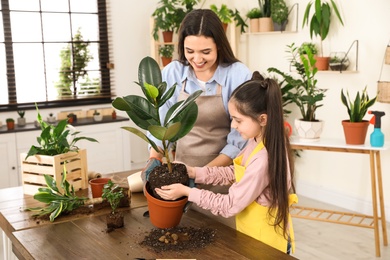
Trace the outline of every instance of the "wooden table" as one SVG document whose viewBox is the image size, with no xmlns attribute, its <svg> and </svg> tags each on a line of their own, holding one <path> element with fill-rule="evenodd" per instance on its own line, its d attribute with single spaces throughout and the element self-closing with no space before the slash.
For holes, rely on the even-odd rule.
<svg viewBox="0 0 390 260">
<path fill-rule="evenodd" d="M 322 209 L 310 208 L 298 206 L 293 206 L 292 215 L 294 217 L 330 222 L 349 225 L 374 229 L 376 257 L 380 257 L 379 220 L 381 220 L 383 239 L 383 245 L 388 246 L 385 211 L 383 191 L 380 152 L 388 149 L 389 145 L 387 144 L 383 147 L 373 147 L 369 145 L 347 145 L 344 140 L 332 139 L 322 139 L 312 142 L 305 142 L 296 137 L 291 137 L 290 140 L 292 148 L 299 150 L 310 150 L 332 152 L 339 152 L 361 154 L 365 154 L 369 155 L 370 164 L 371 184 L 373 211 L 373 216 L 345 212 L 329 211 Z M 378 214 L 378 197 L 379 199 L 380 214 Z"/>
<path fill-rule="evenodd" d="M 145 197 L 142 193 L 133 193 L 131 199 L 131 208 L 121 208 L 125 214 L 125 227 L 106 234 L 105 216 L 110 209 L 100 211 L 94 215 L 82 216 L 62 216 L 56 219 L 54 223 L 47 221 L 33 221 L 30 217 L 32 212 L 20 211 L 20 207 L 28 207 L 40 204 L 28 195 L 24 195 L 22 187 L 0 189 L 0 226 L 12 244 L 12 250 L 19 259 L 125 259 L 144 258 L 148 259 L 165 258 L 218 259 L 295 259 L 295 258 L 237 231 L 198 212 L 191 210 L 184 214 L 180 226 L 208 227 L 216 230 L 216 238 L 214 242 L 206 247 L 192 251 L 174 252 L 163 252 L 157 253 L 149 247 L 138 245 L 153 227 L 148 218 L 142 216 L 147 209 Z M 91 257 L 90 253 L 98 254 Z"/>
</svg>

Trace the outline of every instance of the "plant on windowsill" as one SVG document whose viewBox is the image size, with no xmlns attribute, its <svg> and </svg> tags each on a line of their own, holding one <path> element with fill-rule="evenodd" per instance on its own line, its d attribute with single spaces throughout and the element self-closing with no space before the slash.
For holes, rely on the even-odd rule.
<svg viewBox="0 0 390 260">
<path fill-rule="evenodd" d="M 94 110 L 93 117 L 94 121 L 102 121 L 103 119 L 103 115 L 101 115 L 101 113 L 96 110 Z"/>
<path fill-rule="evenodd" d="M 331 18 L 331 13 L 332 8 L 339 22 L 344 26 L 340 13 L 336 4 L 333 0 L 330 0 L 330 4 L 325 0 L 313 0 L 308 3 L 305 10 L 303 18 L 302 28 L 310 23 L 309 29 L 310 33 L 310 37 L 312 40 L 314 36 L 318 36 L 320 39 L 320 55 L 317 60 L 317 66 L 319 70 L 328 70 L 329 64 L 329 57 L 325 57 L 323 51 L 323 42 L 327 37 L 329 32 L 332 19 Z M 311 17 L 310 13 L 312 6 L 315 11 Z M 321 63 L 324 62 L 324 64 Z"/>
<path fill-rule="evenodd" d="M 343 88 L 341 91 L 341 100 L 343 104 L 347 109 L 349 119 L 345 120 L 342 120 L 342 122 L 345 138 L 347 144 L 364 144 L 365 142 L 367 131 L 369 125 L 369 121 L 363 119 L 367 112 L 369 107 L 371 107 L 376 101 L 377 96 L 371 99 L 369 97 L 366 86 L 361 93 L 357 91 L 355 98 L 351 99 L 347 89 L 345 96 Z"/>
<path fill-rule="evenodd" d="M 13 130 L 14 128 L 14 126 L 15 122 L 13 118 L 7 118 L 6 121 L 7 129 L 9 130 Z"/>
<path fill-rule="evenodd" d="M 160 68 L 157 62 L 151 57 L 145 57 L 140 61 L 138 72 L 139 82 L 137 82 L 141 89 L 145 97 L 135 95 L 131 95 L 123 97 L 118 97 L 112 102 L 113 107 L 121 111 L 125 111 L 133 122 L 139 128 L 131 127 L 121 127 L 124 129 L 138 136 L 151 145 L 153 149 L 162 154 L 166 162 L 161 166 L 154 168 L 150 175 L 144 191 L 147 196 L 151 223 L 160 228 L 172 227 L 179 224 L 187 198 L 183 198 L 176 201 L 165 201 L 158 199 L 159 197 L 154 191 L 155 188 L 174 183 L 181 183 L 185 185 L 189 185 L 189 180 L 185 165 L 171 162 L 170 150 L 175 142 L 186 135 L 190 131 L 194 125 L 198 114 L 198 109 L 195 100 L 203 91 L 197 91 L 190 95 L 186 100 L 178 102 L 169 109 L 165 118 L 160 120 L 159 109 L 165 102 L 171 98 L 176 88 L 176 84 L 168 88 L 166 82 L 163 82 Z M 165 204 L 172 205 L 173 203 L 178 204 L 178 219 L 162 219 L 160 213 L 156 213 L 156 204 Z M 162 149 L 159 149 L 155 143 L 142 131 L 137 128 L 145 130 L 162 142 Z M 162 221 L 170 221 L 167 223 L 162 223 Z"/>
<path fill-rule="evenodd" d="M 26 118 L 24 118 L 25 112 L 24 110 L 18 110 L 17 112 L 19 116 L 19 118 L 17 118 L 17 125 L 21 127 L 22 127 L 26 125 Z"/>
<path fill-rule="evenodd" d="M 118 208 L 122 198 L 125 196 L 123 192 L 123 188 L 119 187 L 119 185 L 114 183 L 110 180 L 104 186 L 102 195 L 102 199 L 108 201 L 111 207 L 111 212 L 107 215 L 106 219 L 107 225 L 107 230 L 111 230 L 123 227 L 124 225 L 124 216 L 122 212 L 117 211 L 117 207 Z"/>
<path fill-rule="evenodd" d="M 47 122 L 51 123 L 55 123 L 56 122 L 56 118 L 53 113 L 49 113 L 49 116 L 47 118 Z"/>
<path fill-rule="evenodd" d="M 295 120 L 295 125 L 301 138 L 310 139 L 318 139 L 322 131 L 322 120 L 318 120 L 316 117 L 316 110 L 323 105 L 318 103 L 325 97 L 326 89 L 317 88 L 317 83 L 316 74 L 318 70 L 315 66 L 316 61 L 313 54 L 311 52 L 310 48 L 305 47 L 305 51 L 308 55 L 299 55 L 298 49 L 293 42 L 291 45 L 287 45 L 288 50 L 287 51 L 290 55 L 290 64 L 299 76 L 300 77 L 296 78 L 287 73 L 283 72 L 276 68 L 269 68 L 267 72 L 272 72 L 277 74 L 283 78 L 280 85 L 287 85 L 292 90 L 288 92 L 287 96 L 291 101 L 297 105 L 301 114 L 301 118 Z M 311 123 L 319 124 L 319 126 L 313 126 L 316 130 L 308 131 L 301 131 L 300 124 L 313 124 Z"/>
<path fill-rule="evenodd" d="M 245 32 L 247 25 L 237 9 L 233 10 L 233 9 L 228 8 L 226 4 L 221 4 L 220 8 L 218 8 L 215 4 L 211 4 L 213 5 L 210 5 L 210 9 L 215 13 L 216 13 L 219 18 L 221 21 L 226 32 L 228 24 L 233 23 L 231 22 L 235 21 L 237 27 L 240 27 L 240 32 L 243 33 Z"/>
</svg>

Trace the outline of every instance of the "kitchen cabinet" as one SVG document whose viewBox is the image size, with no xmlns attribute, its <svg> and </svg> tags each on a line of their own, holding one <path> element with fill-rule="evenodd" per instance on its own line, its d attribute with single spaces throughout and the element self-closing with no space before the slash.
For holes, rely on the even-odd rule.
<svg viewBox="0 0 390 260">
<path fill-rule="evenodd" d="M 18 186 L 20 181 L 18 172 L 17 163 L 17 155 L 15 143 L 15 133 L 10 133 L 8 134 L 1 134 L 0 137 L 0 188 L 5 188 L 9 187 Z"/>
</svg>

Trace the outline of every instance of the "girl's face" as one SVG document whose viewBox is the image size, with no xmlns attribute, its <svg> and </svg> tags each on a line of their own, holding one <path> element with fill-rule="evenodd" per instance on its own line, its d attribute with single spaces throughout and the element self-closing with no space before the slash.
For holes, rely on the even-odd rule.
<svg viewBox="0 0 390 260">
<path fill-rule="evenodd" d="M 217 47 L 213 39 L 209 37 L 201 36 L 196 36 L 192 35 L 186 37 L 184 41 L 184 50 L 185 56 L 188 61 L 192 67 L 196 75 L 198 76 L 202 74 L 210 72 L 213 74 L 217 67 Z"/>
<path fill-rule="evenodd" d="M 266 116 L 265 114 L 261 114 L 258 118 L 258 120 L 254 120 L 250 117 L 242 114 L 238 112 L 234 101 L 229 101 L 228 103 L 228 107 L 231 118 L 232 118 L 231 127 L 237 130 L 244 139 L 256 138 L 256 140 L 261 140 L 262 130 L 265 125 L 266 121 Z"/>
</svg>

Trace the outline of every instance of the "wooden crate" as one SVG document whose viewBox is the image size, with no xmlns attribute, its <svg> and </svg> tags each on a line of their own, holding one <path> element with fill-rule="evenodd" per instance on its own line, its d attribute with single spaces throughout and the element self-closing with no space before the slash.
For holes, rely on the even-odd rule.
<svg viewBox="0 0 390 260">
<path fill-rule="evenodd" d="M 43 187 L 47 187 L 44 177 L 44 174 L 49 174 L 56 180 L 58 189 L 62 192 L 63 190 L 60 186 L 63 172 L 64 162 L 66 162 L 67 180 L 72 186 L 73 184 L 75 190 L 84 189 L 88 189 L 87 160 L 86 150 L 82 149 L 77 152 L 70 152 L 53 156 L 40 155 L 30 156 L 25 161 L 26 153 L 21 153 L 21 162 L 22 182 L 24 194 L 33 195 L 38 192 L 38 188 Z"/>
</svg>

